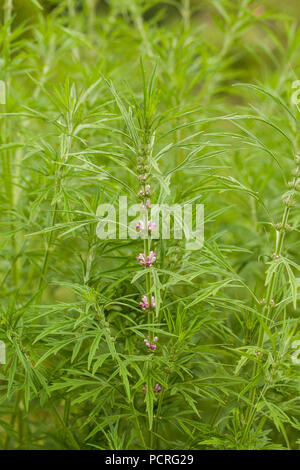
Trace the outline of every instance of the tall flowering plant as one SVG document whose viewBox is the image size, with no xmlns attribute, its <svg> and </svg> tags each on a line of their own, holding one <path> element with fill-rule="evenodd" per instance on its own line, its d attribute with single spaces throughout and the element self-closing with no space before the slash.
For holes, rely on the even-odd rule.
<svg viewBox="0 0 300 470">
<path fill-rule="evenodd" d="M 152 289 L 151 267 L 155 264 L 157 257 L 157 253 L 151 249 L 152 240 L 150 235 L 157 225 L 151 219 L 151 203 L 152 189 L 150 184 L 151 174 L 151 160 L 152 152 L 155 136 L 152 125 L 152 121 L 154 109 L 151 106 L 152 89 L 148 88 L 144 80 L 144 97 L 142 113 L 139 116 L 140 133 L 137 148 L 137 172 L 139 185 L 138 194 L 144 214 L 144 220 L 139 222 L 136 226 L 137 231 L 140 233 L 144 240 L 144 251 L 138 255 L 136 259 L 142 267 L 146 268 L 145 279 L 145 286 L 146 292 L 140 301 L 139 305 L 143 311 L 147 311 L 148 317 L 149 333 L 146 339 L 144 339 L 145 346 L 151 354 L 156 351 L 158 338 L 149 327 L 154 325 L 155 318 L 156 300 L 153 294 Z M 152 391 L 156 392 L 162 391 L 160 385 L 156 384 Z M 146 392 L 147 388 L 145 385 L 142 390 Z"/>
<path fill-rule="evenodd" d="M 148 334 L 144 341 L 145 348 L 151 354 L 157 351 L 158 341 L 158 337 L 154 331 L 155 325 L 155 311 L 159 306 L 155 297 L 152 274 L 151 270 L 157 260 L 157 253 L 153 248 L 153 239 L 151 236 L 157 224 L 151 218 L 151 206 L 153 195 L 154 197 L 151 179 L 152 163 L 152 154 L 155 141 L 156 107 L 156 96 L 154 92 L 155 88 L 156 70 L 154 69 L 148 84 L 146 82 L 143 65 L 141 64 L 144 89 L 142 105 L 134 102 L 134 114 L 131 108 L 127 110 L 112 83 L 108 83 L 111 89 L 126 125 L 131 142 L 130 148 L 135 152 L 137 190 L 137 196 L 140 202 L 143 217 L 136 225 L 136 229 L 143 241 L 143 251 L 137 254 L 136 259 L 140 266 L 145 269 L 145 281 L 144 292 L 142 296 L 139 300 L 139 306 L 141 310 L 147 314 Z M 151 389 L 155 394 L 163 389 L 158 383 L 151 386 L 142 386 L 142 391 L 148 394 Z"/>
</svg>

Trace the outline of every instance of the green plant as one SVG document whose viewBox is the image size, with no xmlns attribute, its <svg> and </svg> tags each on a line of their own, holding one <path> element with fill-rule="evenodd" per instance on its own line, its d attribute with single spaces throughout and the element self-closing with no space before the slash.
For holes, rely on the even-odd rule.
<svg viewBox="0 0 300 470">
<path fill-rule="evenodd" d="M 22 1 L 4 0 L 0 36 L 1 62 L 0 78 L 6 85 L 6 103 L 0 106 L 1 195 L 0 338 L 6 345 L 6 364 L 0 364 L 0 447 L 4 449 L 299 449 L 299 364 L 291 358 L 299 336 L 299 110 L 291 101 L 292 83 L 297 79 L 300 37 L 296 22 L 280 12 L 280 2 L 273 2 L 272 10 L 248 0 L 165 1 L 150 0 Z M 202 249 L 190 250 L 185 239 L 153 239 L 149 204 L 205 204 L 205 241 Z M 141 203 L 145 210 L 145 225 L 138 223 L 139 238 L 103 238 L 98 237 L 99 205 L 111 204 L 120 220 L 119 197 L 126 197 L 130 203 Z"/>
</svg>

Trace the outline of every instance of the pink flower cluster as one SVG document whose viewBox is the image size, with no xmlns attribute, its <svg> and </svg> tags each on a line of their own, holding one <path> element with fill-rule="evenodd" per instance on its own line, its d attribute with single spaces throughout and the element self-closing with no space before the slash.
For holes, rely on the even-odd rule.
<svg viewBox="0 0 300 470">
<path fill-rule="evenodd" d="M 138 221 L 140 222 L 136 225 L 136 229 L 141 232 L 143 232 L 145 229 L 145 225 L 143 221 Z"/>
<path fill-rule="evenodd" d="M 145 187 L 145 190 L 139 190 L 139 193 L 138 193 L 140 197 L 149 196 L 150 194 L 150 186 L 148 183 Z"/>
<path fill-rule="evenodd" d="M 142 203 L 142 205 L 141 203 L 142 207 L 147 208 L 145 209 L 149 209 L 151 207 L 151 203 L 149 199 L 148 198 L 145 202 L 145 204 Z"/>
<path fill-rule="evenodd" d="M 145 265 L 143 266 L 150 267 L 156 260 L 156 253 L 152 251 L 151 250 L 149 254 L 146 258 L 145 253 L 140 253 L 138 257 L 136 258 L 140 265 Z"/>
<path fill-rule="evenodd" d="M 139 304 L 140 307 L 144 310 L 148 309 L 150 306 L 147 296 L 143 296 L 140 303 Z M 156 306 L 155 297 L 154 299 L 153 295 L 151 301 L 152 306 L 153 310 Z"/>
<path fill-rule="evenodd" d="M 145 185 L 144 189 L 140 189 L 138 193 L 140 198 L 144 199 L 145 198 L 151 194 L 150 187 L 150 185 L 148 184 L 146 185 Z M 148 209 L 151 207 L 151 203 L 150 199 L 146 199 L 146 200 L 141 202 L 141 206 L 144 208 Z"/>
<path fill-rule="evenodd" d="M 160 392 L 162 389 L 160 385 L 158 384 L 157 383 L 153 389 L 154 392 L 157 393 L 155 392 Z M 145 393 L 147 391 L 147 387 L 145 384 L 142 389 L 143 392 Z"/>
<path fill-rule="evenodd" d="M 156 227 L 156 223 L 151 221 L 151 219 L 148 223 L 148 231 L 150 232 Z"/>
<path fill-rule="evenodd" d="M 149 340 L 149 336 L 146 337 L 148 338 L 144 340 L 146 347 L 152 351 L 154 351 L 156 349 L 157 345 L 155 344 L 158 340 L 158 338 L 156 335 L 153 339 L 153 341 L 151 341 Z"/>
<path fill-rule="evenodd" d="M 145 228 L 145 225 L 143 221 L 138 221 L 140 222 L 136 225 L 136 229 L 141 232 L 144 232 Z M 150 232 L 156 227 L 156 223 L 155 223 L 150 220 L 148 223 L 148 231 Z"/>
</svg>

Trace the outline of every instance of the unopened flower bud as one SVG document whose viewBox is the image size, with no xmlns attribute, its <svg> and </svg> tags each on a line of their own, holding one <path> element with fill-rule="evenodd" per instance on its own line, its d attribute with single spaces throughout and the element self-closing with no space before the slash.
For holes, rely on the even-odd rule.
<svg viewBox="0 0 300 470">
<path fill-rule="evenodd" d="M 288 196 L 283 199 L 283 203 L 288 207 L 294 207 L 296 204 L 296 202 L 293 196 Z"/>
</svg>

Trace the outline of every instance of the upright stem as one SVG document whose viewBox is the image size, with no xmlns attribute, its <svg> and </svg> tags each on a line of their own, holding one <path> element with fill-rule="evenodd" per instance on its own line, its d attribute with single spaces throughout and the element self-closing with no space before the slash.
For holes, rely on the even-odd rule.
<svg viewBox="0 0 300 470">
<path fill-rule="evenodd" d="M 54 236 L 52 230 L 48 237 L 45 254 L 43 262 L 42 269 L 39 282 L 39 290 L 42 289 L 45 284 L 45 280 L 48 268 L 49 263 L 50 251 L 53 241 Z M 61 148 L 59 164 L 67 160 L 71 149 L 71 143 L 72 127 L 69 127 L 67 135 L 61 135 Z M 55 188 L 54 198 L 56 200 L 53 212 L 51 222 L 51 228 L 56 224 L 57 216 L 57 211 L 58 207 L 57 196 L 59 193 L 61 188 L 61 184 L 63 177 L 63 171 L 60 167 L 56 171 L 56 176 L 57 180 Z M 41 297 L 42 293 L 41 291 L 39 298 Z"/>
<path fill-rule="evenodd" d="M 76 12 L 75 4 L 74 0 L 67 0 L 67 2 L 68 12 L 70 16 L 74 17 Z"/>
<path fill-rule="evenodd" d="M 190 0 L 183 0 L 183 4 L 182 7 L 181 12 L 183 19 L 184 30 L 187 31 L 190 27 L 190 19 L 191 15 L 190 6 Z"/>
<path fill-rule="evenodd" d="M 9 22 L 11 21 L 13 6 L 13 0 L 5 0 L 4 3 L 3 10 L 4 8 L 4 23 L 8 23 L 8 24 L 7 32 L 10 37 L 11 30 Z M 8 38 L 6 39 L 9 39 L 9 37 Z"/>
<path fill-rule="evenodd" d="M 42 269 L 40 277 L 38 289 L 40 290 L 45 284 L 45 278 L 48 268 L 50 252 L 50 250 L 53 240 L 53 231 L 51 231 L 48 237 L 47 243 L 46 245 L 46 249 L 43 262 Z M 52 228 L 56 223 L 57 215 L 57 211 L 58 205 L 56 201 L 54 209 L 52 216 L 51 223 Z"/>
<path fill-rule="evenodd" d="M 146 448 L 147 450 L 147 446 L 145 441 L 144 436 L 142 432 L 139 420 L 135 410 L 133 402 L 131 402 L 131 408 L 132 412 L 135 417 L 136 427 L 137 433 L 139 434 L 142 444 L 145 450 Z"/>
<path fill-rule="evenodd" d="M 95 14 L 96 2 L 98 0 L 85 0 L 85 7 L 87 19 L 87 28 L 88 34 L 90 39 L 92 39 L 93 34 L 94 30 Z"/>
<path fill-rule="evenodd" d="M 67 435 L 68 436 L 71 442 L 74 449 L 76 450 L 80 450 L 80 446 L 77 441 L 77 440 L 70 429 L 61 416 L 55 405 L 53 405 L 53 410 L 58 421 L 61 425 L 63 429 L 63 434 L 65 439 Z"/>
<path fill-rule="evenodd" d="M 150 150 L 151 143 L 150 132 L 146 122 L 144 133 L 143 142 L 141 146 L 141 157 L 143 161 L 142 165 L 140 165 L 143 169 L 140 171 L 145 171 L 144 175 L 147 175 L 147 170 L 151 149 Z M 146 213 L 145 222 L 144 220 L 145 226 L 144 251 L 145 258 L 146 260 L 150 253 L 150 241 L 148 227 L 150 207 L 147 207 L 146 203 L 147 199 L 147 193 L 146 189 L 147 183 L 146 184 L 147 178 L 142 183 L 143 198 L 143 202 L 145 209 Z M 152 303 L 151 280 L 151 272 L 147 270 L 146 275 L 146 293 L 148 297 L 149 304 L 148 315 L 148 324 L 151 325 L 154 321 L 154 317 Z M 151 333 L 150 330 L 150 325 L 149 328 L 149 338 Z"/>
<path fill-rule="evenodd" d="M 132 16 L 137 28 L 146 47 L 149 57 L 153 57 L 153 53 L 152 51 L 151 44 L 147 36 L 144 24 L 143 17 L 138 6 L 137 6 L 133 0 L 131 0 L 130 11 L 131 9 Z"/>
<path fill-rule="evenodd" d="M 162 406 L 165 393 L 165 389 L 164 387 L 160 394 L 158 402 L 157 412 L 156 414 L 156 418 L 154 422 L 154 433 L 157 433 L 158 428 L 159 420 L 161 413 Z M 158 438 L 156 435 L 156 438 L 155 443 L 156 441 L 155 449 L 158 450 L 157 448 L 158 446 Z M 167 374 L 165 380 L 166 383 L 168 383 L 169 374 Z"/>
<path fill-rule="evenodd" d="M 148 270 L 146 273 L 146 291 L 148 298 L 149 303 L 148 320 L 148 324 L 152 323 L 152 313 L 151 284 L 151 274 Z M 149 255 L 150 251 L 150 243 L 148 235 L 147 234 L 147 238 L 144 241 L 144 248 L 145 256 L 146 260 Z M 150 335 L 150 325 L 149 327 L 149 337 Z"/>
</svg>

